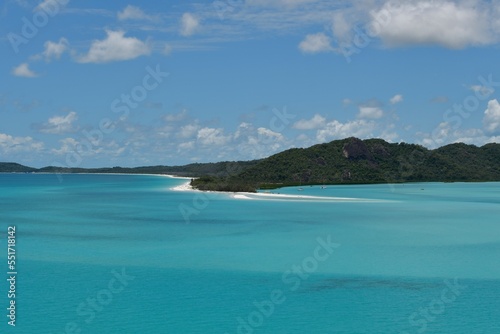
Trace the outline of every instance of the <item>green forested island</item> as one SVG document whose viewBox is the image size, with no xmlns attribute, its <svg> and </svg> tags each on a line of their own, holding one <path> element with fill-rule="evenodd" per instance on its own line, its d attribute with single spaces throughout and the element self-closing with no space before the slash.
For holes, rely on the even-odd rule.
<svg viewBox="0 0 500 334">
<path fill-rule="evenodd" d="M 161 166 L 126 168 L 119 167 L 86 169 L 78 168 L 47 167 L 36 169 L 12 163 L 0 163 L 0 172 L 67 173 L 126 173 L 171 174 L 182 176 L 198 177 L 191 182 L 193 187 L 202 190 L 235 191 L 255 191 L 260 188 L 273 188 L 294 185 L 333 184 L 398 183 L 407 182 L 445 182 L 500 181 L 500 144 L 492 143 L 480 147 L 458 143 L 448 145 L 432 150 L 419 145 L 403 143 L 389 143 L 381 139 L 372 139 L 362 140 L 353 137 L 305 148 L 293 148 L 260 160 L 247 161 L 191 164 L 182 166 Z"/>
</svg>

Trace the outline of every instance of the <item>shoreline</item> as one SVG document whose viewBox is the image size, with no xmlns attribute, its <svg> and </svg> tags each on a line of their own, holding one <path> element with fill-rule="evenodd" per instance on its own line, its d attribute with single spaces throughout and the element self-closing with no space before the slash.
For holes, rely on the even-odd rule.
<svg viewBox="0 0 500 334">
<path fill-rule="evenodd" d="M 185 192 L 187 191 L 205 193 L 215 193 L 227 195 L 233 199 L 252 200 L 272 199 L 281 200 L 319 201 L 342 202 L 387 202 L 386 200 L 370 199 L 361 198 L 339 197 L 321 196 L 301 195 L 297 195 L 273 193 L 266 193 L 258 192 L 254 193 L 248 192 L 235 192 L 213 191 L 204 191 L 192 188 L 189 181 L 178 186 L 173 187 L 168 189 L 174 191 L 181 191 Z M 172 178 L 178 178 L 177 176 Z"/>
<path fill-rule="evenodd" d="M 170 174 L 162 174 L 140 173 L 66 173 L 46 172 L 0 172 L 0 174 L 16 174 L 43 175 L 129 175 L 152 176 L 157 176 L 173 178 L 182 179 L 187 179 L 191 180 L 193 178 L 197 178 L 195 177 L 188 177 L 178 176 Z"/>
</svg>

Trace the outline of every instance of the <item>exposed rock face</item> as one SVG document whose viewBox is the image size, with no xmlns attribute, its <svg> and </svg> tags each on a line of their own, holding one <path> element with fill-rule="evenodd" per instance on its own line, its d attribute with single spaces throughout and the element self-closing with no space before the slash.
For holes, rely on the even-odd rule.
<svg viewBox="0 0 500 334">
<path fill-rule="evenodd" d="M 358 160 L 363 159 L 373 161 L 373 157 L 366 144 L 362 140 L 355 138 L 349 138 L 349 142 L 343 146 L 343 155 L 347 158 L 351 160 Z"/>
</svg>

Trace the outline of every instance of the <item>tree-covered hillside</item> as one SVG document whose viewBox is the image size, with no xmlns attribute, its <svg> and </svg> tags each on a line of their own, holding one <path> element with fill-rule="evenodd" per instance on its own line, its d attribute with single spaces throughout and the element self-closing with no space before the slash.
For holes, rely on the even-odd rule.
<svg viewBox="0 0 500 334">
<path fill-rule="evenodd" d="M 448 145 L 434 150 L 429 150 L 419 145 L 400 143 L 389 143 L 380 139 L 361 140 L 356 138 L 348 138 L 306 148 L 295 148 L 274 155 L 246 169 L 241 173 L 219 182 L 227 184 L 237 184 L 255 188 L 272 188 L 286 185 L 383 183 L 451 181 L 500 181 L 500 144 L 490 144 L 480 147 L 460 143 Z M 197 187 L 207 189 L 200 181 L 193 184 Z M 217 184 L 212 178 L 210 184 Z"/>
</svg>

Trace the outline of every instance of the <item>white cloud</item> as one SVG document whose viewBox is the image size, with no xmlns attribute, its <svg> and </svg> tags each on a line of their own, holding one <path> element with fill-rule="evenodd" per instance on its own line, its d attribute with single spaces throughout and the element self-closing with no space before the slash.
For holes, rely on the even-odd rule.
<svg viewBox="0 0 500 334">
<path fill-rule="evenodd" d="M 190 13 L 185 13 L 182 15 L 181 22 L 181 27 L 180 31 L 181 35 L 186 36 L 190 36 L 194 34 L 198 29 L 200 25 L 199 19 L 197 17 Z"/>
<path fill-rule="evenodd" d="M 343 42 L 347 40 L 352 34 L 353 29 L 352 24 L 348 18 L 345 12 L 338 12 L 333 15 L 332 31 L 334 36 L 338 39 Z"/>
<path fill-rule="evenodd" d="M 317 0 L 247 0 L 245 3 L 246 5 L 253 6 L 274 7 L 291 8 L 305 4 L 315 2 L 317 2 Z"/>
<path fill-rule="evenodd" d="M 21 77 L 26 77 L 31 78 L 39 76 L 29 68 L 29 64 L 27 63 L 23 63 L 13 69 L 12 72 L 13 75 Z"/>
<path fill-rule="evenodd" d="M 179 151 L 190 150 L 194 148 L 195 146 L 195 141 L 188 141 L 190 142 L 185 142 L 181 143 L 178 145 L 178 149 Z"/>
<path fill-rule="evenodd" d="M 351 121 L 344 123 L 335 120 L 328 122 L 324 128 L 317 131 L 316 138 L 319 142 L 323 142 L 335 139 L 341 139 L 353 136 L 360 138 L 374 137 L 374 132 L 377 128 L 377 124 L 373 121 L 369 121 L 362 119 L 359 120 Z"/>
<path fill-rule="evenodd" d="M 52 149 L 51 152 L 58 155 L 62 155 L 70 153 L 76 151 L 76 146 L 80 143 L 73 138 L 68 138 L 70 137 L 59 140 L 60 145 L 62 146 L 58 149 Z"/>
<path fill-rule="evenodd" d="M 182 126 L 179 132 L 178 133 L 178 137 L 183 138 L 190 138 L 194 136 L 197 132 L 199 128 L 199 125 L 195 124 L 187 124 L 189 125 Z"/>
<path fill-rule="evenodd" d="M 483 119 L 483 123 L 486 130 L 487 131 L 491 133 L 495 133 L 499 131 L 500 129 L 500 106 L 499 101 L 495 99 L 488 102 L 488 106 L 484 113 L 485 115 Z"/>
<path fill-rule="evenodd" d="M 164 116 L 164 120 L 167 122 L 176 122 L 184 120 L 187 116 L 188 112 L 186 109 L 184 109 L 180 112 L 175 114 L 168 114 Z"/>
<path fill-rule="evenodd" d="M 402 2 L 395 6 L 393 2 L 387 2 L 378 10 L 372 12 L 373 18 L 371 23 L 378 35 L 386 46 L 394 47 L 412 45 L 438 45 L 453 49 L 459 49 L 471 46 L 490 44 L 496 39 L 491 31 L 492 23 L 495 18 L 488 17 L 488 9 L 484 9 L 484 4 L 477 1 L 469 1 L 465 0 L 452 2 L 447 0 L 424 0 L 426 1 Z M 376 21 L 376 17 L 385 17 L 385 19 Z"/>
<path fill-rule="evenodd" d="M 68 46 L 69 44 L 67 39 L 65 38 L 60 38 L 58 42 L 46 41 L 44 44 L 44 48 L 45 48 L 41 55 L 45 58 L 46 61 L 50 61 L 52 59 L 60 59 L 61 55 L 67 50 L 68 50 Z"/>
<path fill-rule="evenodd" d="M 448 144 L 461 142 L 467 144 L 479 146 L 489 143 L 500 141 L 500 136 L 488 136 L 483 130 L 476 128 L 460 129 L 462 128 L 454 128 L 453 125 L 447 122 L 442 122 L 430 133 L 417 132 L 416 136 L 422 138 L 416 142 L 431 149 L 437 148 Z"/>
<path fill-rule="evenodd" d="M 236 131 L 233 135 L 231 145 L 228 146 L 229 150 L 225 158 L 234 160 L 236 156 L 239 159 L 256 159 L 266 157 L 278 152 L 286 148 L 290 147 L 290 143 L 288 142 L 283 134 L 264 127 L 255 128 L 253 124 L 245 122 L 243 122 L 238 127 Z"/>
<path fill-rule="evenodd" d="M 473 85 L 469 87 L 470 89 L 471 90 L 477 93 L 480 93 L 482 97 L 483 96 L 488 96 L 494 93 L 495 89 L 491 87 L 479 85 Z"/>
<path fill-rule="evenodd" d="M 315 34 L 308 34 L 303 41 L 299 43 L 299 48 L 302 52 L 309 53 L 316 53 L 332 51 L 331 42 L 329 37 L 323 33 L 319 33 Z"/>
<path fill-rule="evenodd" d="M 392 104 L 396 104 L 399 103 L 403 101 L 403 96 L 400 94 L 398 94 L 394 96 L 390 99 L 390 103 Z"/>
<path fill-rule="evenodd" d="M 353 101 L 352 100 L 348 98 L 344 98 L 342 101 L 342 104 L 345 106 L 347 106 L 353 103 Z"/>
<path fill-rule="evenodd" d="M 383 110 L 377 107 L 362 106 L 360 107 L 359 108 L 359 112 L 357 116 L 359 118 L 378 119 L 382 117 L 384 113 L 383 114 Z"/>
<path fill-rule="evenodd" d="M 223 129 L 219 128 L 218 129 L 205 127 L 205 128 L 200 129 L 197 134 L 197 139 L 201 144 L 206 146 L 211 145 L 220 146 L 225 144 L 229 142 L 230 137 L 228 136 L 224 136 L 223 133 Z"/>
<path fill-rule="evenodd" d="M 242 122 L 238 127 L 235 133 L 234 134 L 234 139 L 238 139 L 243 136 L 248 135 L 252 130 L 253 129 L 252 124 L 246 122 Z"/>
<path fill-rule="evenodd" d="M 26 152 L 37 152 L 42 150 L 44 146 L 44 143 L 34 141 L 32 137 L 15 137 L 4 133 L 0 133 L 0 152 L 4 153 L 4 154 L 23 151 Z"/>
<path fill-rule="evenodd" d="M 39 5 L 34 8 L 34 11 L 42 10 L 48 13 L 55 13 L 59 12 L 60 9 L 69 3 L 69 0 L 43 0 Z"/>
<path fill-rule="evenodd" d="M 106 30 L 107 36 L 104 40 L 95 40 L 93 41 L 87 54 L 79 58 L 77 62 L 84 63 L 103 63 L 115 61 L 121 61 L 133 59 L 144 55 L 148 55 L 151 53 L 152 49 L 151 45 L 134 37 L 125 37 L 125 31 L 116 31 Z"/>
<path fill-rule="evenodd" d="M 55 116 L 50 118 L 47 122 L 43 124 L 38 126 L 39 131 L 43 133 L 54 134 L 59 134 L 63 133 L 72 132 L 76 130 L 73 126 L 73 124 L 78 118 L 77 113 L 71 110 L 67 115 L 63 116 Z"/>
<path fill-rule="evenodd" d="M 326 119 L 322 116 L 318 114 L 315 114 L 311 119 L 307 120 L 304 119 L 300 120 L 293 124 L 293 128 L 301 130 L 308 130 L 315 129 L 321 127 L 325 124 Z"/>
<path fill-rule="evenodd" d="M 441 146 L 446 143 L 450 143 L 451 141 L 450 137 L 453 130 L 448 122 L 441 122 L 430 134 L 417 132 L 417 136 L 425 137 L 421 140 L 421 144 L 429 148 L 436 148 Z"/>
<path fill-rule="evenodd" d="M 283 135 L 282 134 L 263 127 L 259 127 L 257 130 L 257 133 L 258 135 L 261 139 L 266 138 L 265 140 L 270 140 L 268 139 L 276 140 L 280 141 L 284 139 Z"/>
<path fill-rule="evenodd" d="M 117 16 L 119 20 L 150 20 L 153 18 L 152 17 L 148 15 L 139 8 L 139 7 L 131 5 L 127 5 L 123 10 L 117 13 Z"/>
</svg>

